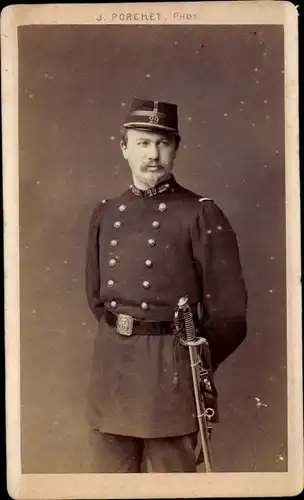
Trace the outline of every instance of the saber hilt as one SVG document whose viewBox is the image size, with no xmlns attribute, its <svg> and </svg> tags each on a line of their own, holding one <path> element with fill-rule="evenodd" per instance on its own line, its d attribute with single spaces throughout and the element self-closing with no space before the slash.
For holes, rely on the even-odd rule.
<svg viewBox="0 0 304 500">
<path fill-rule="evenodd" d="M 183 313 L 187 342 L 195 342 L 196 340 L 196 332 L 193 320 L 192 312 L 190 306 L 189 306 L 187 297 L 183 297 L 178 301 L 178 306 L 179 310 Z"/>
<path fill-rule="evenodd" d="M 180 341 L 183 345 L 188 346 L 199 346 L 207 341 L 202 337 L 197 337 L 196 330 L 191 309 L 188 303 L 188 298 L 185 296 L 179 299 L 177 308 L 175 314 L 174 322 L 175 326 L 175 330 L 179 332 L 179 333 L 184 332 L 186 336 L 186 339 L 183 339 L 180 335 Z"/>
</svg>

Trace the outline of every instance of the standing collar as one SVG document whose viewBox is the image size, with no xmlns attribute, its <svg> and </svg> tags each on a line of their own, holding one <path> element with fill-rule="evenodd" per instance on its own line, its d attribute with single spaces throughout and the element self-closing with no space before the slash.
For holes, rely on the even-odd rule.
<svg viewBox="0 0 304 500">
<path fill-rule="evenodd" d="M 130 188 L 134 195 L 138 196 L 151 197 L 152 197 L 165 192 L 172 192 L 174 191 L 177 184 L 175 178 L 172 174 L 169 178 L 164 181 L 161 182 L 154 187 L 143 191 L 139 189 L 133 184 L 130 187 Z"/>
</svg>

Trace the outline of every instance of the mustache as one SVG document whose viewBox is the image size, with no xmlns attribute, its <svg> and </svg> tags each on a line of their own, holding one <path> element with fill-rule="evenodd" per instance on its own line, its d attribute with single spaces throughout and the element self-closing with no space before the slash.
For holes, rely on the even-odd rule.
<svg viewBox="0 0 304 500">
<path fill-rule="evenodd" d="M 146 164 L 141 167 L 142 170 L 145 171 L 149 170 L 149 168 L 157 168 L 161 170 L 162 168 L 163 170 L 163 166 L 159 163 L 155 163 L 149 162 L 151 163 Z"/>
</svg>

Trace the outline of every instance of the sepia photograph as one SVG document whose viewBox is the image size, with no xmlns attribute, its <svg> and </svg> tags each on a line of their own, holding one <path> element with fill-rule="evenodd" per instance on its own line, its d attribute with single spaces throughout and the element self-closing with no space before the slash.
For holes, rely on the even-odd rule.
<svg viewBox="0 0 304 500">
<path fill-rule="evenodd" d="M 7 429 L 8 477 L 12 498 L 119 498 L 199 496 L 245 495 L 296 494 L 303 486 L 303 461 L 301 381 L 300 234 L 297 104 L 297 11 L 290 2 L 260 2 L 184 3 L 16 6 L 4 10 L 1 22 L 2 53 L 6 301 Z"/>
</svg>

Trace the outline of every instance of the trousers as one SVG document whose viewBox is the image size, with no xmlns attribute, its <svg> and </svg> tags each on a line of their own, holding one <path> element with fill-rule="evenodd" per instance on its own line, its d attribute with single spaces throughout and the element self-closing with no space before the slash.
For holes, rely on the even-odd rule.
<svg viewBox="0 0 304 500">
<path fill-rule="evenodd" d="M 195 450 L 197 439 L 197 433 L 183 436 L 164 438 L 153 438 L 149 439 L 102 433 L 96 430 L 92 430 L 93 434 L 93 441 L 91 445 L 93 453 L 93 466 L 94 472 L 101 473 L 130 473 L 153 472 L 159 473 L 182 472 L 196 472 L 196 461 Z"/>
</svg>

